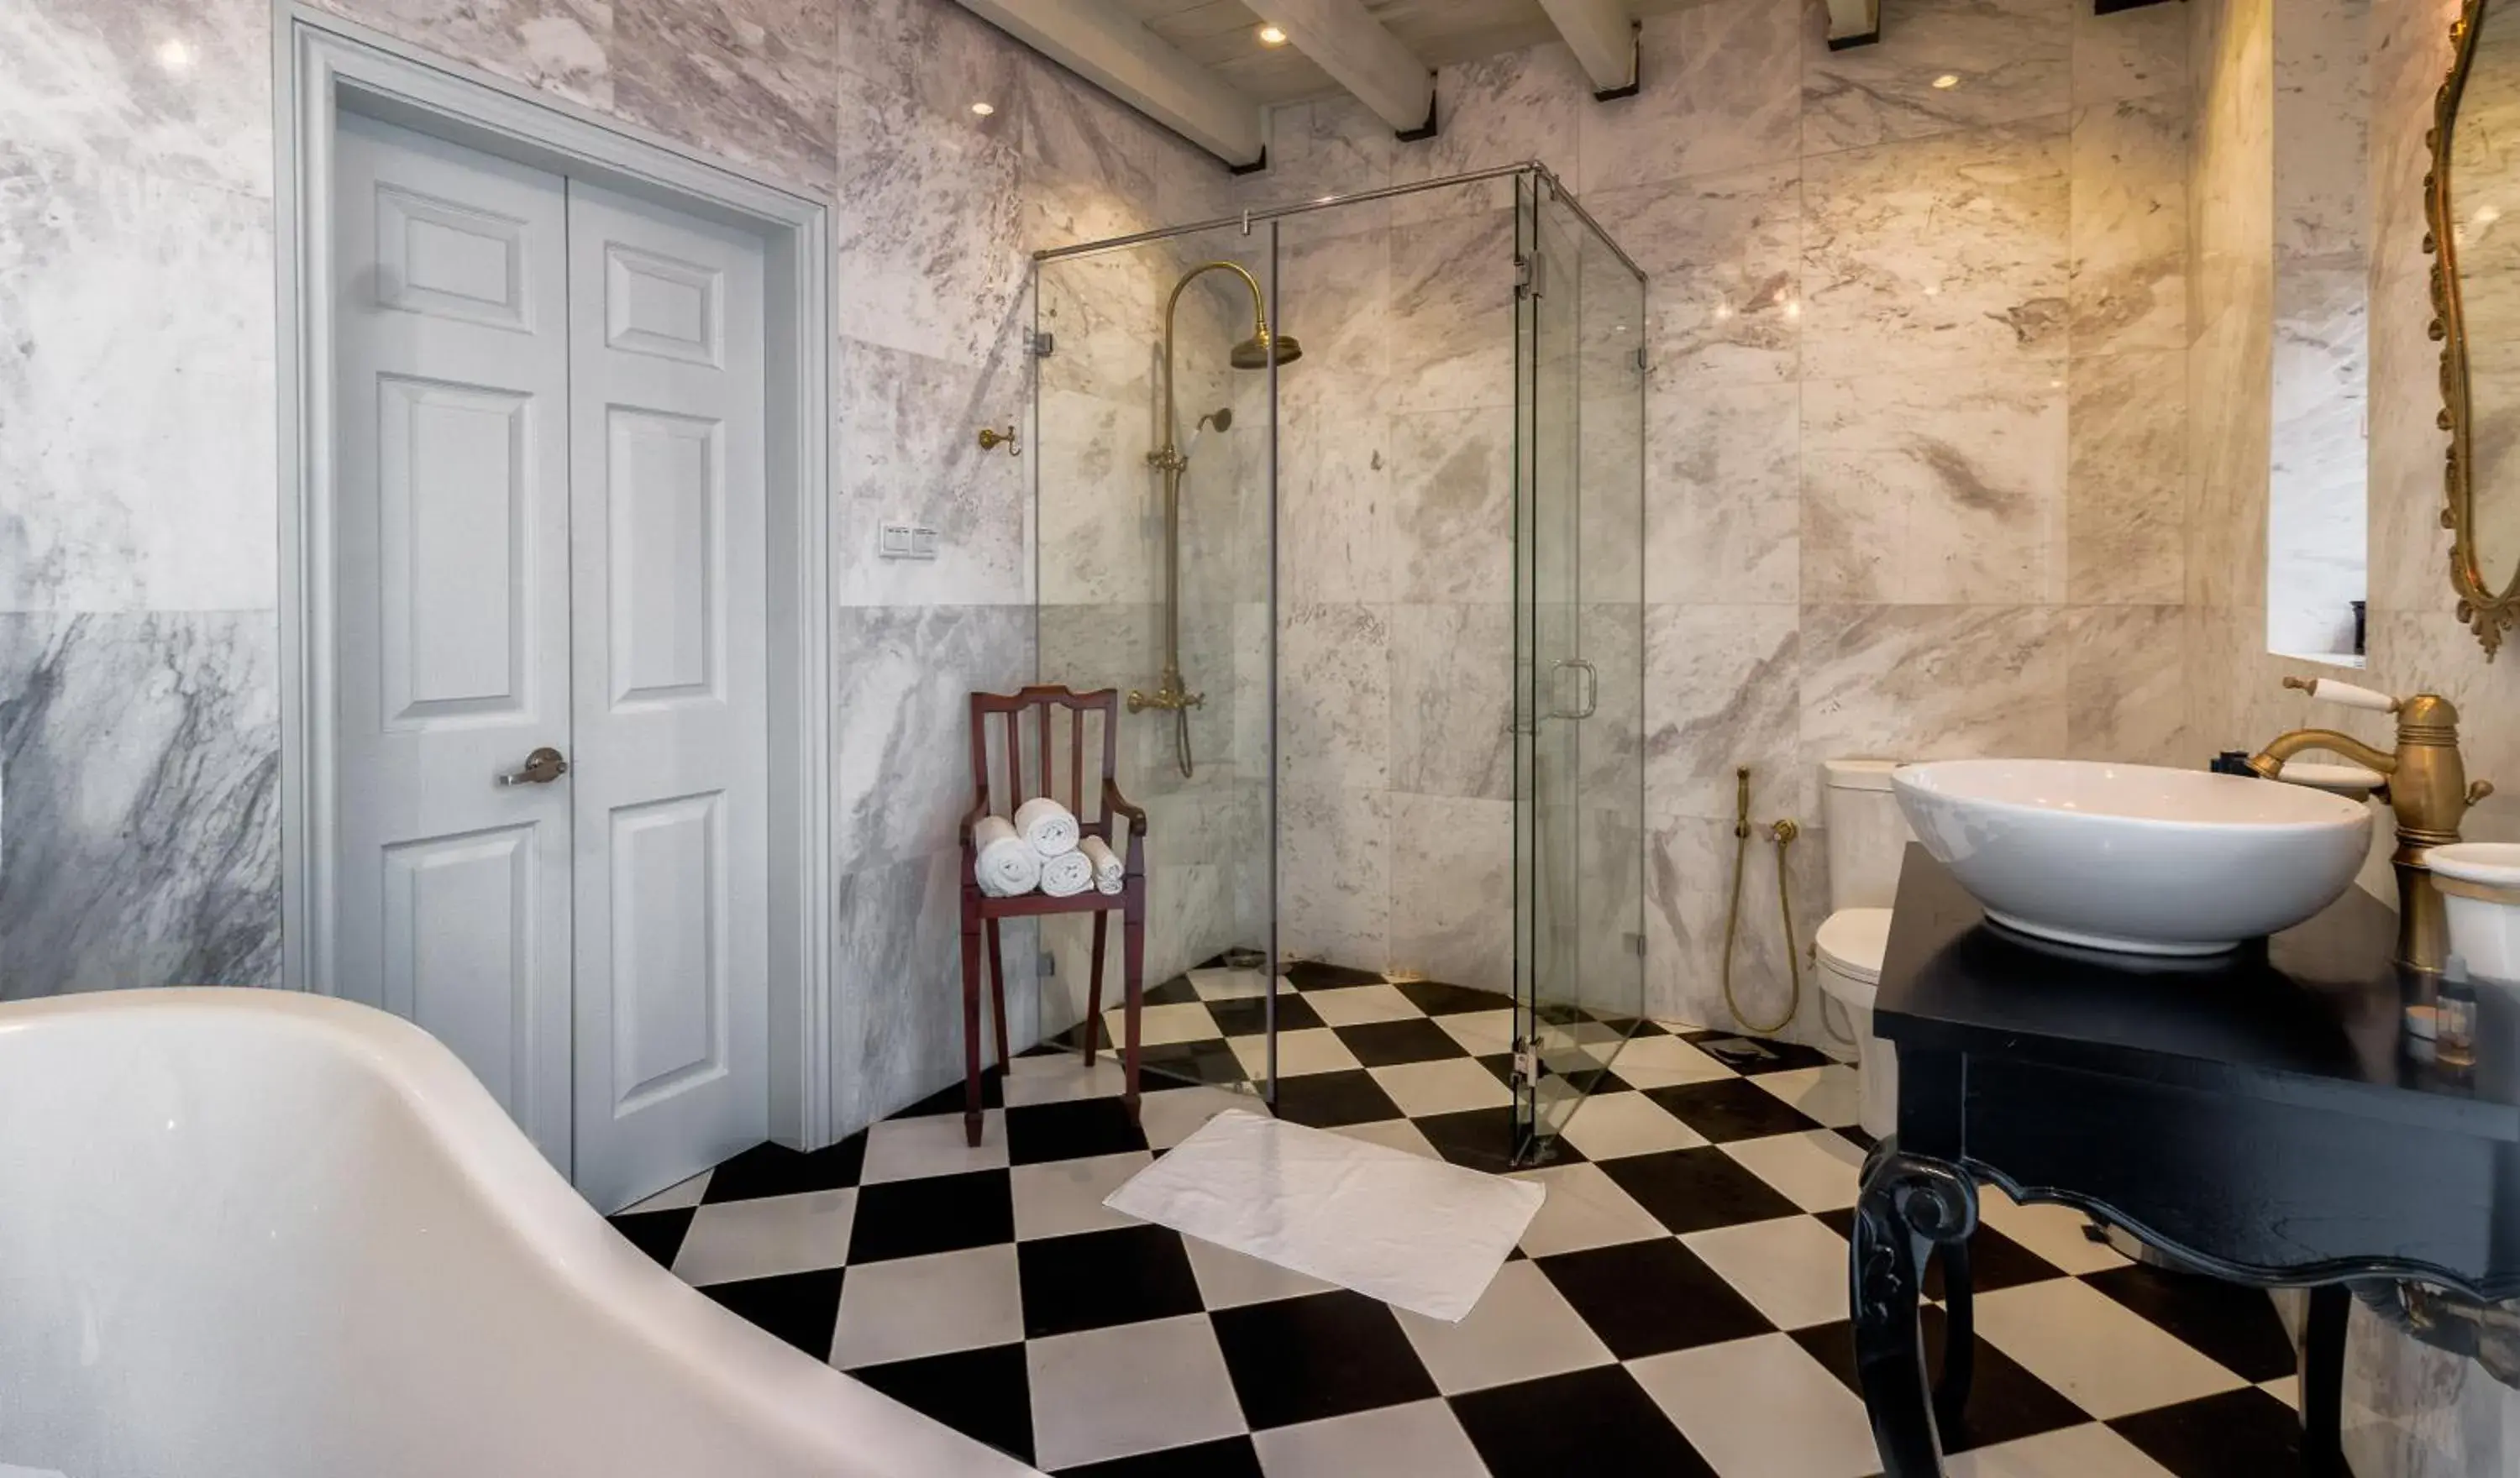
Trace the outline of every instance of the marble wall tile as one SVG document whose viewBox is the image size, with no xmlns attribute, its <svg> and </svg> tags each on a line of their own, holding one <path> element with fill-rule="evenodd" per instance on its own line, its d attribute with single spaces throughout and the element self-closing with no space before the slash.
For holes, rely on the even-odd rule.
<svg viewBox="0 0 2520 1478">
<path fill-rule="evenodd" d="M 2187 254 L 2186 185 L 2187 127 L 2185 98 L 2179 93 L 2094 104 L 2075 113 L 2070 141 L 2071 256 L 2069 288 L 2072 352 L 2078 355 L 2143 348 L 2184 349 L 2189 337 L 2185 274 Z"/>
<path fill-rule="evenodd" d="M 2072 78 L 2073 0 L 1908 0 L 1884 21 L 1878 44 L 1840 51 L 1828 50 L 1824 0 L 1805 0 L 1802 146 L 1805 156 L 2017 121 L 2051 112 L 2068 97 Z M 1959 79 L 1953 87 L 1933 85 L 1946 74 Z"/>
<path fill-rule="evenodd" d="M 1392 183 L 1413 183 L 1528 161 L 1542 162 L 1564 179 L 1574 179 L 1578 156 L 1578 119 L 1589 107 L 1590 84 L 1567 47 L 1550 44 L 1439 67 L 1435 95 L 1443 125 L 1435 138 L 1397 143 L 1392 157 Z M 1389 202 L 1396 223 L 1512 208 L 1515 185 L 1510 178 L 1486 182 L 1476 188 L 1418 193 Z"/>
<path fill-rule="evenodd" d="M 622 116 L 815 190 L 832 190 L 840 125 L 836 28 L 823 0 L 612 0 L 612 31 L 607 45 L 612 90 L 611 109 Z"/>
<path fill-rule="evenodd" d="M 1034 679 L 1034 638 L 1030 612 L 1019 606 L 846 607 L 835 614 L 833 641 L 832 823 L 835 872 L 845 873 L 892 864 L 957 845 L 959 820 L 971 804 L 968 697 L 974 691 L 1012 693 Z"/>
<path fill-rule="evenodd" d="M 2066 659 L 2064 612 L 2050 606 L 1920 606 L 1827 605 L 1804 606 L 1801 742 L 1807 766 L 1828 757 L 1871 755 L 1916 760 L 1999 755 L 2035 757 L 2062 754 L 2066 746 Z"/>
<path fill-rule="evenodd" d="M 1303 435 L 1310 418 L 1331 412 L 1354 418 L 1380 414 L 1389 408 L 1394 354 L 1403 342 L 1392 272 L 1394 237 L 1380 229 L 1354 229 L 1334 210 L 1288 218 L 1279 223 L 1272 323 L 1301 341 L 1303 358 L 1278 368 L 1282 419 L 1288 430 Z M 1266 386 L 1265 376 L 1244 376 L 1253 386 Z M 1236 339 L 1250 331 L 1238 324 Z M 1271 282 L 1263 267 L 1263 288 Z"/>
<path fill-rule="evenodd" d="M 0 998 L 17 999 L 73 991 L 185 984 L 274 985 L 280 977 L 279 682 L 276 621 L 263 613 L 45 614 L 0 613 Z"/>
<path fill-rule="evenodd" d="M 2269 400 L 2272 343 L 2263 298 L 2255 305 L 2236 305 L 2206 328 L 2191 350 L 2188 381 L 2189 408 L 2187 602 L 2199 605 L 2263 608 L 2266 589 L 2267 514 L 2272 418 Z"/>
<path fill-rule="evenodd" d="M 1038 478 L 1036 520 L 1039 599 L 1044 605 L 1144 603 L 1160 598 L 1162 554 L 1161 476 L 1146 464 L 1145 453 L 1155 444 L 1149 407 L 1075 391 L 1046 388 L 1040 392 L 1038 433 L 1026 458 Z"/>
<path fill-rule="evenodd" d="M 1645 597 L 1650 602 L 1767 603 L 1795 601 L 1800 589 L 1801 443 L 1802 391 L 1795 384 L 1698 384 L 1667 370 L 1656 370 L 1648 393 Z"/>
<path fill-rule="evenodd" d="M 843 336 L 962 363 L 986 363 L 1002 343 L 1032 325 L 1026 294 L 1030 277 L 1017 160 L 1012 152 L 986 139 L 966 136 L 934 121 L 914 104 L 852 92 L 841 95 L 849 111 L 840 127 L 834 195 L 856 208 L 835 214 L 832 223 L 838 276 L 833 307 L 834 330 Z"/>
<path fill-rule="evenodd" d="M 1391 681 L 1388 607 L 1354 603 L 1331 605 L 1286 605 L 1280 607 L 1278 729 L 1282 774 L 1350 790 L 1384 787 L 1390 781 Z"/>
<path fill-rule="evenodd" d="M 2077 358 L 2069 368 L 2066 594 L 2073 604 L 2174 605 L 2184 598 L 2185 494 L 2188 403 L 2186 352 L 2182 349 Z"/>
<path fill-rule="evenodd" d="M 1952 372 L 1925 381 L 1900 376 L 1807 382 L 1804 391 L 1801 592 L 1805 601 L 2019 604 L 2058 600 L 2064 587 L 2066 396 L 2061 381 L 2028 380 L 2017 373 Z"/>
<path fill-rule="evenodd" d="M 2431 165 L 2419 121 L 2428 120 L 2430 100 L 2447 65 L 2447 2 L 2431 0 L 2424 4 L 2389 3 L 2374 11 L 2369 156 L 2369 399 L 2368 481 L 2370 502 L 2368 594 L 2375 608 L 2447 612 L 2452 601 L 2447 573 L 2451 535 L 2436 517 L 2444 497 L 2441 470 L 2449 438 L 2437 427 L 2439 345 L 2428 336 L 2430 257 L 2420 249 L 2425 231 L 2421 181 Z"/>
<path fill-rule="evenodd" d="M 1020 425 L 1028 419 L 1028 362 L 1017 357 L 975 368 L 842 338 L 835 343 L 831 372 L 834 411 L 833 441 L 832 582 L 836 601 L 851 605 L 1016 604 L 1029 602 L 1032 564 L 1027 548 L 1030 468 L 1026 461 L 981 450 L 972 439 L 974 426 Z M 909 522 L 937 529 L 943 537 L 934 561 L 881 559 L 878 532 L 885 522 Z"/>
<path fill-rule="evenodd" d="M 1511 407 L 1514 395 L 1513 261 L 1515 222 L 1510 210 L 1395 226 L 1390 236 L 1389 329 L 1391 344 L 1389 408 L 1395 412 Z"/>
<path fill-rule="evenodd" d="M 1794 909 L 1793 938 L 1788 940 L 1778 906 L 1777 847 L 1756 833 L 1749 848 L 1740 850 L 1729 814 L 1722 820 L 1655 815 L 1648 820 L 1644 875 L 1647 1012 L 1652 1018 L 1728 1030 L 1743 1029 L 1725 1000 L 1723 959 L 1736 856 L 1741 863 L 1740 913 L 1733 933 L 1732 995 L 1746 1014 L 1764 1026 L 1792 1008 L 1792 1018 L 1775 1036 L 1818 1045 L 1825 1043 L 1816 983 L 1805 968 L 1799 1001 L 1794 996 L 1790 961 L 1807 950 L 1810 936 L 1826 915 L 1824 845 L 1809 832 L 1782 854 Z"/>
<path fill-rule="evenodd" d="M 262 0 L 48 0 L 0 9 L 0 114 L 12 152 L 54 155 L 101 168 L 137 170 L 161 178 L 268 198 L 272 189 L 272 149 L 269 69 L 271 11 Z"/>
<path fill-rule="evenodd" d="M 1269 168 L 1244 179 L 1244 203 L 1271 205 L 1378 189 L 1394 182 L 1395 157 L 1402 147 L 1387 124 L 1352 96 L 1341 93 L 1271 109 L 1269 119 Z M 1389 224 L 1387 211 L 1375 213 L 1370 205 L 1331 213 L 1342 218 L 1365 218 L 1376 230 Z"/>
<path fill-rule="evenodd" d="M 2188 54 L 2191 23 L 2185 8 L 2157 5 L 2102 16 L 2090 7 L 2074 6 L 2072 45 L 2072 97 L 2077 107 L 2164 94 L 2183 95 L 2188 87 Z"/>
<path fill-rule="evenodd" d="M 1512 911 L 1513 809 L 1511 801 L 1396 793 L 1391 796 L 1390 966 L 1418 970 L 1435 979 L 1500 993 L 1511 990 L 1513 969 Z"/>
<path fill-rule="evenodd" d="M 1288 772 L 1279 789 L 1279 949 L 1286 955 L 1377 969 L 1391 962 L 1391 821 L 1394 796 L 1379 785 L 1353 788 L 1318 782 L 1301 772 Z"/>
<path fill-rule="evenodd" d="M 2071 757 L 2197 769 L 2213 749 L 2192 742 L 2186 721 L 2187 673 L 2184 611 L 2177 605 L 2115 605 L 2073 607 L 2064 614 L 2068 671 L 2067 751 Z"/>
<path fill-rule="evenodd" d="M 1580 113 L 1580 191 L 1586 193 L 1735 169 L 1790 158 L 1797 151 L 1803 67 L 1796 41 L 1802 22 L 1795 0 L 1714 0 L 1643 22 L 1641 92 L 1633 98 L 1584 106 Z"/>
<path fill-rule="evenodd" d="M 1920 375 L 1958 366 L 2002 364 L 2026 374 L 2064 356 L 2067 335 L 2069 203 L 2066 119 L 2060 115 L 1807 158 L 1804 169 L 1803 342 L 1807 363 Z"/>
<path fill-rule="evenodd" d="M 1472 605 L 1396 605 L 1389 607 L 1391 669 L 1390 785 L 1395 791 L 1509 800 L 1513 792 L 1513 607 L 1502 602 Z"/>
<path fill-rule="evenodd" d="M 1799 163 L 1784 162 L 1597 193 L 1586 202 L 1602 225 L 1648 275 L 1649 360 L 1658 371 L 1699 382 L 1791 381 L 1800 371 L 1802 196 Z"/>
<path fill-rule="evenodd" d="M 1279 457 L 1279 572 L 1282 599 L 1301 603 L 1378 601 L 1388 599 L 1393 497 L 1392 460 L 1383 442 L 1391 421 L 1327 405 L 1304 420 L 1282 426 Z"/>
<path fill-rule="evenodd" d="M 1633 601 L 1587 603 L 1578 607 L 1579 653 L 1594 667 L 1589 692 L 1595 707 L 1579 741 L 1579 794 L 1588 813 L 1607 809 L 1637 812 L 1646 794 L 1647 619 L 1651 608 Z"/>
<path fill-rule="evenodd" d="M 1811 787 L 1797 754 L 1802 712 L 1801 611 L 1794 605 L 1652 605 L 1645 611 L 1645 787 L 1651 808 L 1659 814 L 1730 820 L 1734 814 L 1737 766 L 1753 768 L 1753 807 L 1756 814 L 1805 816 L 1812 811 Z"/>
<path fill-rule="evenodd" d="M 1509 420 L 1483 408 L 1394 416 L 1387 423 L 1391 469 L 1387 590 L 1393 601 L 1422 603 L 1504 601 L 1512 599 L 1512 430 Z"/>
<path fill-rule="evenodd" d="M 275 605 L 278 593 L 272 244 L 269 201 L 68 156 L 25 153 L 0 143 L 0 609 L 255 609 Z"/>
</svg>

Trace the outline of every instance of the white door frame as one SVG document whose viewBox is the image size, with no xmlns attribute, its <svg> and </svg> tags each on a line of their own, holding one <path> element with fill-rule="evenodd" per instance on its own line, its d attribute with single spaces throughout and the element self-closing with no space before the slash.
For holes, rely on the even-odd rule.
<svg viewBox="0 0 2520 1478">
<path fill-rule="evenodd" d="M 335 119 L 342 107 L 511 159 L 599 182 L 759 233 L 766 243 L 766 475 L 770 757 L 770 1126 L 778 1142 L 808 1149 L 832 1143 L 829 755 L 828 373 L 831 274 L 828 204 L 587 110 L 415 49 L 292 0 L 275 0 L 276 179 L 279 342 L 284 986 L 329 994 L 334 980 L 336 831 L 334 483 L 332 173 Z"/>
</svg>

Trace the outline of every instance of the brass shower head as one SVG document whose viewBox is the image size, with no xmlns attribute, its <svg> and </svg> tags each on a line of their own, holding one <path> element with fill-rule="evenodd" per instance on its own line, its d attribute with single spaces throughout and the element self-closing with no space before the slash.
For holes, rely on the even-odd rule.
<svg viewBox="0 0 2520 1478">
<path fill-rule="evenodd" d="M 1271 335 L 1264 324 L 1254 336 L 1237 344 L 1231 351 L 1230 364 L 1238 370 L 1254 370 L 1266 368 L 1273 363 L 1283 365 L 1299 359 L 1302 353 L 1300 342 L 1290 335 Z"/>
</svg>

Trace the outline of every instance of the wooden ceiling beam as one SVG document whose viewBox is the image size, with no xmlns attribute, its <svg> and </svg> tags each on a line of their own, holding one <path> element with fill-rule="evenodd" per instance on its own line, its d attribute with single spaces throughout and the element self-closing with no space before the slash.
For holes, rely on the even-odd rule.
<svg viewBox="0 0 2520 1478">
<path fill-rule="evenodd" d="M 1261 107 L 1211 69 L 1194 62 L 1136 20 L 1098 0 L 960 0 L 967 9 L 1234 165 L 1249 165 L 1261 160 L 1265 139 Z"/>
<path fill-rule="evenodd" d="M 1879 38 L 1879 16 L 1880 0 L 1827 0 L 1829 19 L 1827 42 L 1831 50 L 1840 50 L 1875 43 Z"/>
<path fill-rule="evenodd" d="M 1431 133 L 1436 120 L 1433 70 L 1368 12 L 1360 0 L 1253 0 L 1264 20 L 1283 29 L 1291 43 L 1398 133 L 1422 136 Z"/>
<path fill-rule="evenodd" d="M 1593 83 L 1598 94 L 1624 95 L 1637 85 L 1639 49 L 1635 22 L 1623 0 L 1540 0 L 1541 6 Z"/>
</svg>

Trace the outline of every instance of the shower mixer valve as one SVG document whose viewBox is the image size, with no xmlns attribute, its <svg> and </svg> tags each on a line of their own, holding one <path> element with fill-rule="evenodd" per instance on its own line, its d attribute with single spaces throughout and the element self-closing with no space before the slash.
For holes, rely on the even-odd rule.
<svg viewBox="0 0 2520 1478">
<path fill-rule="evenodd" d="M 1155 692 L 1150 694 L 1141 690 L 1131 690 L 1126 696 L 1127 709 L 1133 713 L 1148 710 L 1178 711 L 1204 706 L 1204 694 L 1188 693 L 1178 669 L 1168 668 L 1163 675 Z"/>
</svg>

